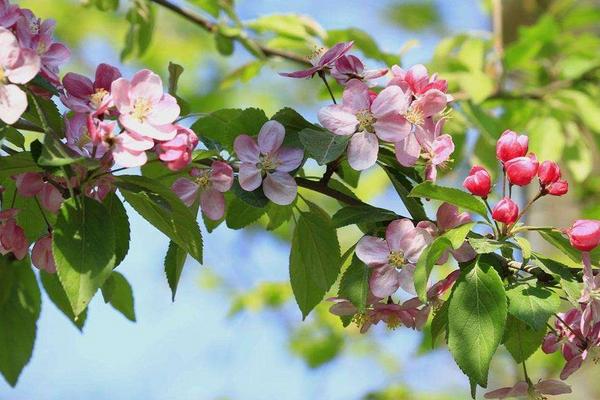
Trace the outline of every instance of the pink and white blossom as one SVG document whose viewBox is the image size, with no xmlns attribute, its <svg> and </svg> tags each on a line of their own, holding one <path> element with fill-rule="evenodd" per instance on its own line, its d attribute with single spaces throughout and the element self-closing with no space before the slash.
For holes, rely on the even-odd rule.
<svg viewBox="0 0 600 400">
<path fill-rule="evenodd" d="M 295 78 L 308 78 L 314 76 L 314 74 L 329 70 L 334 66 L 335 62 L 349 51 L 353 45 L 352 41 L 348 42 L 342 42 L 335 45 L 330 49 L 326 50 L 322 48 L 316 50 L 309 60 L 312 65 L 310 68 L 288 73 L 280 73 L 281 76 Z"/>
<path fill-rule="evenodd" d="M 534 399 L 546 399 L 545 395 L 558 395 L 571 393 L 572 391 L 570 386 L 560 381 L 551 379 L 541 381 L 535 384 L 530 384 L 525 381 L 519 381 L 514 386 L 501 388 L 485 393 L 484 398 L 487 399 L 501 399 L 526 397 Z"/>
<path fill-rule="evenodd" d="M 214 161 L 210 168 L 202 168 L 204 169 L 193 168 L 190 172 L 191 179 L 185 178 L 180 178 L 176 180 L 172 186 L 172 189 L 183 202 L 190 207 L 196 202 L 199 196 L 201 210 L 210 220 L 219 220 L 224 216 L 225 210 L 225 199 L 223 193 L 227 192 L 231 187 L 233 183 L 233 170 L 231 166 L 225 162 L 221 161 Z"/>
<path fill-rule="evenodd" d="M 25 235 L 24 229 L 17 224 L 15 218 L 19 211 L 18 209 L 7 209 L 0 212 L 0 254 L 5 255 L 11 252 L 17 259 L 21 260 L 25 258 L 28 252 L 29 244 Z"/>
<path fill-rule="evenodd" d="M 168 141 L 158 142 L 156 146 L 156 151 L 160 160 L 164 162 L 169 169 L 175 171 L 181 170 L 188 166 L 191 163 L 193 150 L 195 149 L 198 144 L 198 137 L 192 130 L 176 124 L 177 128 L 177 133 L 175 137 Z"/>
<path fill-rule="evenodd" d="M 353 55 L 344 55 L 337 60 L 331 72 L 332 77 L 341 85 L 346 85 L 351 79 L 357 79 L 368 83 L 387 74 L 388 70 L 387 68 L 374 69 L 370 70 L 366 70 L 361 60 L 357 57 Z"/>
<path fill-rule="evenodd" d="M 262 185 L 265 196 L 275 203 L 281 205 L 291 204 L 297 195 L 297 183 L 290 174 L 301 165 L 304 155 L 302 149 L 284 147 L 282 145 L 285 135 L 285 127 L 277 121 L 267 121 L 262 127 L 256 139 L 247 135 L 241 135 L 236 138 L 234 144 L 235 153 L 241 162 L 238 175 L 240 186 L 247 191 L 253 191 Z"/>
<path fill-rule="evenodd" d="M 414 95 L 418 97 L 431 90 L 436 90 L 445 94 L 448 88 L 448 84 L 446 80 L 438 79 L 436 74 L 429 76 L 427 69 L 423 64 L 418 64 L 411 67 L 406 71 L 397 65 L 392 66 L 391 71 L 393 76 L 388 85 L 395 85 L 400 87 L 404 90 L 410 90 Z M 445 95 L 448 102 L 452 100 L 451 95 Z"/>
<path fill-rule="evenodd" d="M 20 16 L 19 7 L 15 5 L 10 4 L 9 0 L 0 0 L 0 27 L 11 28 L 17 21 Z"/>
<path fill-rule="evenodd" d="M 94 113 L 97 115 L 103 114 L 108 108 L 112 106 L 112 98 L 110 94 L 112 82 L 121 77 L 120 71 L 115 67 L 103 63 L 98 65 L 93 83 L 89 78 L 82 75 L 74 73 L 67 73 L 63 79 L 63 85 L 66 92 L 60 96 L 62 103 L 76 113 Z"/>
</svg>

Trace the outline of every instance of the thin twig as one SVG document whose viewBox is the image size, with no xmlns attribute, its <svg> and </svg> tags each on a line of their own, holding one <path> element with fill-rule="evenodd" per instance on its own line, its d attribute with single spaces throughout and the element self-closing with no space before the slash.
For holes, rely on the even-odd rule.
<svg viewBox="0 0 600 400">
<path fill-rule="evenodd" d="M 314 181 L 299 177 L 297 177 L 296 180 L 298 186 L 321 193 L 328 196 L 350 205 L 357 206 L 361 206 L 367 204 L 360 200 L 341 192 L 326 185 L 318 181 Z"/>
</svg>

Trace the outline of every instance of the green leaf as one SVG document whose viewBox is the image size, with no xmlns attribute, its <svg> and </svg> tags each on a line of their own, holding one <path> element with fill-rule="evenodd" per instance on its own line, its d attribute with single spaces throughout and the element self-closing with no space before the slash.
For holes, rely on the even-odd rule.
<svg viewBox="0 0 600 400">
<path fill-rule="evenodd" d="M 332 223 L 335 228 L 345 227 L 343 226 L 373 222 L 385 222 L 400 218 L 395 212 L 388 210 L 367 205 L 362 205 L 360 206 L 350 206 L 344 207 L 337 211 L 332 218 Z"/>
<path fill-rule="evenodd" d="M 196 220 L 196 215 L 192 213 L 170 189 L 153 180 L 142 176 L 121 175 L 116 179 L 116 184 L 126 201 L 145 219 L 160 231 L 180 246 L 188 253 L 199 262 L 202 263 L 202 239 L 200 230 Z"/>
<path fill-rule="evenodd" d="M 175 301 L 176 294 L 180 277 L 187 258 L 187 253 L 173 241 L 170 241 L 167 253 L 164 262 L 165 273 L 167 278 L 168 283 L 172 293 L 172 301 Z"/>
<path fill-rule="evenodd" d="M 477 254 L 487 254 L 496 252 L 498 250 L 503 248 L 507 246 L 507 243 L 499 241 L 483 238 L 468 238 L 467 240 Z"/>
<path fill-rule="evenodd" d="M 446 232 L 435 239 L 426 249 L 421 255 L 418 261 L 414 274 L 414 282 L 416 291 L 419 297 L 423 302 L 427 302 L 427 284 L 433 267 L 446 250 L 453 248 L 456 249 L 463 245 L 466 237 L 476 223 L 467 223 Z"/>
<path fill-rule="evenodd" d="M 110 275 L 115 265 L 115 232 L 113 222 L 108 216 L 106 208 L 96 201 L 87 197 L 66 200 L 61 207 L 53 232 L 53 252 L 59 278 L 71 305 L 74 315 L 78 316 L 83 312 L 94 295 Z"/>
<path fill-rule="evenodd" d="M 293 214 L 293 206 L 291 205 L 284 206 L 275 204 L 276 203 L 270 203 L 267 207 L 266 211 L 269 218 L 269 222 L 267 226 L 267 230 L 275 230 L 290 219 Z"/>
<path fill-rule="evenodd" d="M 118 272 L 114 271 L 106 281 L 102 287 L 102 292 L 105 303 L 109 303 L 118 311 L 131 321 L 136 322 L 133 292 L 129 283 L 123 275 Z"/>
<path fill-rule="evenodd" d="M 217 31 L 214 37 L 217 50 L 221 55 L 225 56 L 229 56 L 233 54 L 234 50 L 234 42 L 232 38 L 224 35 L 221 32 Z"/>
<path fill-rule="evenodd" d="M 350 136 L 341 135 L 337 135 L 322 129 L 318 129 L 306 128 L 299 132 L 299 137 L 303 146 L 310 156 L 316 160 L 319 165 L 324 165 L 335 160 L 344 153 L 348 144 Z"/>
<path fill-rule="evenodd" d="M 226 218 L 226 225 L 231 229 L 241 229 L 257 221 L 266 211 L 265 207 L 257 208 L 238 198 L 235 198 L 229 203 Z"/>
<path fill-rule="evenodd" d="M 410 193 L 413 188 L 412 184 L 404 174 L 397 169 L 389 167 L 384 167 L 384 169 L 396 191 L 399 195 L 403 203 L 414 220 L 419 221 L 427 220 L 427 216 L 422 203 L 420 199 L 410 197 Z"/>
<path fill-rule="evenodd" d="M 285 127 L 286 133 L 284 141 L 285 146 L 300 148 L 304 147 L 299 137 L 299 132 L 308 128 L 318 130 L 322 128 L 308 121 L 293 109 L 287 107 L 278 111 L 271 119 L 280 122 Z"/>
<path fill-rule="evenodd" d="M 369 268 L 355 255 L 354 255 L 350 264 L 342 276 L 340 283 L 338 294 L 338 297 L 348 300 L 357 308 L 360 313 L 364 312 L 367 304 L 368 292 Z"/>
<path fill-rule="evenodd" d="M 326 34 L 320 26 L 313 20 L 306 16 L 297 14 L 269 14 L 258 18 L 248 23 L 248 27 L 259 33 L 272 32 L 278 35 L 298 40 L 310 40 L 318 32 L 324 37 Z"/>
<path fill-rule="evenodd" d="M 28 172 L 36 172 L 41 170 L 34 161 L 30 152 L 20 152 L 12 155 L 4 156 L 0 157 L 0 178 L 7 178 L 21 173 Z"/>
<path fill-rule="evenodd" d="M 231 88 L 238 80 L 243 83 L 248 83 L 259 74 L 265 64 L 264 60 L 254 60 L 231 71 L 231 72 L 224 76 L 219 86 L 219 89 L 224 90 Z"/>
<path fill-rule="evenodd" d="M 509 300 L 509 313 L 527 324 L 535 330 L 544 328 L 550 316 L 557 312 L 560 306 L 560 299 L 558 295 L 551 290 L 541 287 L 535 287 L 524 284 L 507 290 L 506 295 Z"/>
<path fill-rule="evenodd" d="M 130 238 L 130 228 L 128 216 L 125 207 L 115 193 L 111 193 L 104 199 L 104 205 L 108 214 L 113 222 L 115 234 L 115 254 L 116 258 L 115 263 L 115 268 L 119 266 L 126 256 L 129 250 Z"/>
<path fill-rule="evenodd" d="M 545 240 L 559 250 L 577 264 L 580 264 L 582 259 L 581 256 L 581 252 L 571 246 L 569 240 L 563 236 L 560 232 L 553 231 L 547 230 L 549 231 L 537 231 L 542 237 Z M 598 247 L 590 252 L 591 259 L 594 264 L 600 262 L 600 247 Z"/>
<path fill-rule="evenodd" d="M 181 65 L 171 62 L 169 62 L 168 70 L 169 74 L 168 85 L 168 93 L 172 95 L 177 101 L 181 109 L 181 115 L 187 115 L 190 111 L 190 107 L 188 103 L 182 98 L 177 94 L 178 88 L 178 83 L 180 78 L 184 71 L 184 69 Z"/>
<path fill-rule="evenodd" d="M 444 302 L 442 306 L 436 311 L 434 313 L 431 324 L 431 333 L 432 347 L 435 347 L 436 339 L 447 329 L 448 321 L 448 302 Z"/>
<path fill-rule="evenodd" d="M 426 181 L 413 188 L 409 195 L 411 197 L 418 197 L 438 200 L 450 203 L 466 210 L 474 212 L 488 219 L 486 207 L 482 200 L 468 193 L 457 189 L 439 186 L 429 181 Z"/>
<path fill-rule="evenodd" d="M 262 187 L 257 188 L 253 191 L 247 191 L 240 187 L 239 180 L 236 179 L 233 184 L 231 190 L 235 195 L 236 197 L 250 205 L 257 208 L 261 208 L 266 207 L 269 202 L 268 198 L 264 194 Z"/>
<path fill-rule="evenodd" d="M 490 362 L 502 339 L 507 315 L 507 304 L 502 281 L 494 268 L 477 260 L 468 267 L 461 271 L 461 275 L 454 286 L 449 302 L 448 317 L 448 346 L 456 362 L 463 372 L 481 386 L 486 387 Z"/>
<path fill-rule="evenodd" d="M 154 30 L 156 17 L 154 8 L 148 0 L 134 0 L 132 5 L 127 13 L 126 18 L 129 23 L 129 28 L 126 35 L 125 46 L 121 53 L 121 60 L 124 61 L 130 58 L 143 56 L 151 42 Z"/>
<path fill-rule="evenodd" d="M 505 346 L 514 359 L 516 363 L 521 363 L 528 359 L 540 346 L 546 333 L 546 329 L 545 325 L 541 328 L 535 330 L 520 320 L 509 315 L 507 319 L 506 324 L 503 342 Z"/>
<path fill-rule="evenodd" d="M 324 211 L 313 205 L 310 212 L 301 212 L 293 234 L 290 257 L 290 280 L 295 298 L 301 310 L 304 319 L 321 300 L 336 280 L 341 268 L 340 249 L 336 231 L 332 225 L 329 217 Z"/>
<path fill-rule="evenodd" d="M 565 144 L 565 135 L 562 129 L 560 122 L 556 119 L 549 116 L 540 116 L 531 120 L 527 125 L 527 129 L 529 140 L 529 147 L 531 151 L 535 153 L 539 160 L 560 160 L 562 156 Z"/>
<path fill-rule="evenodd" d="M 219 16 L 220 8 L 219 4 L 221 0 L 191 0 L 192 4 L 194 4 L 198 6 L 203 10 L 212 16 L 216 18 Z"/>
<path fill-rule="evenodd" d="M 515 236 L 514 239 L 517 243 L 521 250 L 524 261 L 527 262 L 531 257 L 532 253 L 532 249 L 531 244 L 526 238 L 518 236 Z"/>
<path fill-rule="evenodd" d="M 208 139 L 219 144 L 232 153 L 235 138 L 241 134 L 246 134 L 252 136 L 256 136 L 264 124 L 268 119 L 262 110 L 255 108 L 249 108 L 244 110 L 238 109 L 221 109 L 197 120 L 192 126 L 193 131 L 201 133 L 199 138 L 204 141 Z"/>
<path fill-rule="evenodd" d="M 21 261 L 14 261 L 3 255 L 0 259 L 0 280 L 3 290 L 0 296 L 1 300 L 0 305 L 0 371 L 8 383 L 14 387 L 22 370 L 31 358 L 36 335 L 36 322 L 39 317 L 41 305 L 40 292 L 36 279 L 28 259 Z"/>
<path fill-rule="evenodd" d="M 63 314 L 81 331 L 85 323 L 87 316 L 87 309 L 83 311 L 77 318 L 74 313 L 66 293 L 60 282 L 57 273 L 51 274 L 44 271 L 40 271 L 40 275 L 41 281 L 46 293 L 50 299 Z"/>
</svg>

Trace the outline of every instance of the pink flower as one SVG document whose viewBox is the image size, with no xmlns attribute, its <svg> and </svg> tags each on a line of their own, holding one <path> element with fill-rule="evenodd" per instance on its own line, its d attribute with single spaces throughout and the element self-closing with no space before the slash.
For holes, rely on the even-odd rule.
<svg viewBox="0 0 600 400">
<path fill-rule="evenodd" d="M 514 158 L 523 157 L 527 154 L 528 148 L 528 137 L 524 135 L 519 135 L 515 132 L 510 130 L 505 130 L 497 141 L 496 148 L 496 154 L 498 159 L 502 162 L 506 162 Z"/>
<path fill-rule="evenodd" d="M 31 259 L 34 266 L 39 269 L 47 272 L 51 274 L 56 273 L 56 266 L 53 255 L 52 248 L 52 236 L 53 235 L 49 234 L 39 239 L 34 245 L 31 254 Z"/>
<path fill-rule="evenodd" d="M 14 34 L 5 28 L 0 27 L 0 119 L 7 124 L 12 124 L 16 122 L 25 111 L 27 107 L 27 98 L 25 92 L 17 85 L 27 83 L 35 77 L 40 69 L 40 58 L 33 52 L 27 49 L 21 49 Z"/>
<path fill-rule="evenodd" d="M 531 386 L 525 381 L 519 381 L 514 386 L 497 389 L 486 393 L 483 398 L 490 399 L 500 399 L 522 397 L 537 398 L 545 398 L 544 395 L 559 395 L 573 392 L 572 391 L 570 386 L 560 381 L 550 379 L 538 382 L 537 384 Z"/>
<path fill-rule="evenodd" d="M 177 171 L 186 167 L 191 163 L 193 150 L 195 149 L 198 143 L 198 138 L 192 130 L 176 124 L 178 130 L 176 136 L 169 141 L 161 142 L 157 143 L 156 149 L 159 159 L 165 163 L 170 170 Z"/>
<path fill-rule="evenodd" d="M 583 310 L 581 321 L 581 330 L 584 335 L 588 335 L 595 325 L 600 323 L 600 274 L 594 275 L 589 254 L 587 252 L 582 255 L 583 263 L 583 290 L 579 302 Z"/>
<path fill-rule="evenodd" d="M 82 190 L 85 195 L 98 201 L 103 202 L 107 195 L 113 191 L 115 187 L 114 182 L 115 178 L 111 174 L 106 174 L 92 180 L 88 180 L 84 185 Z"/>
<path fill-rule="evenodd" d="M 133 138 L 141 137 L 165 141 L 173 139 L 177 132 L 177 128 L 173 123 L 179 115 L 180 109 L 174 97 L 163 92 L 163 87 L 161 78 L 150 70 L 141 70 L 134 75 L 131 82 L 121 77 L 113 82 L 110 91 L 115 105 L 120 114 L 119 121 Z"/>
<path fill-rule="evenodd" d="M 0 214 L 0 254 L 5 255 L 12 252 L 16 259 L 21 260 L 25 258 L 28 252 L 29 244 L 26 238 L 24 230 L 16 224 L 15 217 L 19 210 L 14 209 L 9 209 L 7 210 L 3 210 Z"/>
<path fill-rule="evenodd" d="M 457 207 L 448 203 L 444 203 L 438 208 L 436 217 L 437 219 L 436 224 L 429 221 L 422 221 L 417 224 L 417 227 L 427 230 L 432 237 L 439 236 L 449 230 L 473 221 L 467 212 L 460 213 Z M 437 262 L 439 264 L 444 264 L 447 260 L 450 252 L 458 262 L 465 262 L 474 258 L 476 254 L 472 247 L 466 242 L 458 249 L 446 251 Z"/>
<path fill-rule="evenodd" d="M 583 252 L 588 252 L 597 247 L 600 243 L 600 221 L 596 220 L 576 220 L 571 227 L 566 230 L 566 234 L 567 234 L 573 247 Z"/>
<path fill-rule="evenodd" d="M 436 90 L 445 93 L 447 92 L 448 85 L 446 80 L 438 80 L 436 73 L 430 77 L 429 76 L 427 69 L 423 64 L 417 64 L 405 71 L 401 67 L 394 65 L 391 70 L 393 77 L 387 85 L 395 85 L 399 86 L 404 90 L 408 89 L 417 96 L 421 95 L 430 90 Z M 451 101 L 451 96 L 447 96 L 447 101 Z"/>
<path fill-rule="evenodd" d="M 60 191 L 52 184 L 47 181 L 41 174 L 28 172 L 20 174 L 13 177 L 16 182 L 17 192 L 21 197 L 32 197 L 37 196 L 42 206 L 49 211 L 55 214 L 60 208 L 64 199 Z"/>
<path fill-rule="evenodd" d="M 182 178 L 177 179 L 172 186 L 172 190 L 176 193 L 187 206 L 192 206 L 200 194 L 200 207 L 202 211 L 209 219 L 218 220 L 223 217 L 225 210 L 225 199 L 223 193 L 227 192 L 231 187 L 233 182 L 233 170 L 230 165 L 222 161 L 214 161 L 211 167 L 202 169 L 193 168 L 190 172 L 192 179 Z"/>
<path fill-rule="evenodd" d="M 548 185 L 555 182 L 561 178 L 561 173 L 559 165 L 555 162 L 547 160 L 541 163 L 538 170 L 538 174 L 539 180 L 541 185 Z"/>
<path fill-rule="evenodd" d="M 363 63 L 359 58 L 353 55 L 342 55 L 335 63 L 335 65 L 331 72 L 332 77 L 337 80 L 337 82 L 343 85 L 347 84 L 352 79 L 356 79 L 367 82 L 381 77 L 388 73 L 388 69 L 385 68 L 369 70 L 365 70 Z"/>
<path fill-rule="evenodd" d="M 548 194 L 556 196 L 561 196 L 567 193 L 568 191 L 568 183 L 565 179 L 561 179 L 548 185 L 545 189 L 546 190 Z"/>
<path fill-rule="evenodd" d="M 77 153 L 88 158 L 102 158 L 109 148 L 104 142 L 99 142 L 97 143 L 93 141 L 88 130 L 88 116 L 84 114 L 74 114 L 70 119 L 65 114 L 65 131 L 66 145 Z M 103 124 L 107 124 L 105 121 Z"/>
<path fill-rule="evenodd" d="M 103 114 L 108 108 L 112 106 L 112 100 L 110 93 L 112 82 L 121 77 L 120 71 L 115 67 L 103 63 L 98 65 L 96 70 L 94 83 L 85 76 L 74 73 L 67 73 L 63 79 L 63 83 L 66 93 L 60 96 L 62 103 L 76 113 L 94 113 L 97 115 Z"/>
<path fill-rule="evenodd" d="M 312 67 L 307 69 L 288 73 L 280 73 L 281 76 L 296 78 L 306 78 L 314 76 L 314 74 L 331 69 L 337 60 L 348 52 L 353 45 L 352 41 L 348 42 L 343 42 L 337 44 L 330 49 L 326 51 L 323 49 L 318 49 L 311 57 L 310 61 L 313 65 Z"/>
<path fill-rule="evenodd" d="M 20 16 L 19 9 L 18 5 L 11 5 L 8 0 L 0 0 L 0 27 L 9 28 L 13 26 L 17 21 Z"/>
<path fill-rule="evenodd" d="M 414 293 L 414 286 L 412 278 L 415 265 L 424 248 L 432 241 L 431 235 L 424 229 L 417 227 L 408 219 L 402 219 L 391 222 L 386 229 L 386 239 L 369 236 L 364 236 L 357 245 L 356 254 L 360 260 L 364 262 L 373 269 L 370 279 L 369 286 L 373 294 L 381 299 L 393 294 L 400 287 L 410 293 Z"/>
<path fill-rule="evenodd" d="M 59 75 L 59 67 L 67 61 L 70 57 L 70 50 L 62 44 L 54 41 L 53 34 L 55 25 L 55 21 L 51 20 L 46 20 L 42 21 L 38 18 L 28 9 L 19 9 L 21 16 L 16 25 L 16 33 L 21 46 L 34 51 L 41 59 L 41 74 L 52 83 L 55 85 L 60 85 Z"/>
<path fill-rule="evenodd" d="M 519 209 L 516 203 L 509 198 L 505 197 L 497 203 L 493 210 L 492 215 L 493 219 L 504 224 L 509 225 L 516 222 L 519 213 Z"/>
<path fill-rule="evenodd" d="M 276 121 L 267 121 L 262 127 L 258 135 L 258 141 L 247 135 L 241 135 L 236 138 L 234 144 L 234 150 L 241 162 L 238 175 L 240 186 L 247 191 L 252 191 L 260 187 L 264 180 L 263 189 L 265 196 L 275 203 L 281 205 L 291 204 L 296 197 L 297 189 L 297 183 L 289 173 L 295 170 L 301 165 L 303 158 L 303 153 L 301 149 L 282 147 L 285 134 L 285 127 Z"/>
<path fill-rule="evenodd" d="M 415 135 L 423 151 L 422 156 L 426 159 L 425 178 L 435 182 L 437 177 L 437 168 L 444 166 L 449 159 L 455 148 L 453 141 L 450 135 L 446 134 L 441 134 L 445 119 L 440 119 L 434 126 L 432 118 L 427 118 L 423 126 L 416 126 Z M 398 150 L 396 147 L 396 154 L 398 154 Z"/>
<path fill-rule="evenodd" d="M 524 186 L 529 184 L 537 174 L 539 165 L 536 156 L 532 153 L 527 156 L 517 157 L 511 159 L 505 162 L 504 166 L 508 180 L 512 185 Z"/>
<path fill-rule="evenodd" d="M 321 124 L 336 135 L 352 136 L 348 148 L 348 159 L 350 166 L 356 170 L 365 170 L 376 163 L 378 152 L 378 136 L 385 140 L 403 140 L 410 132 L 410 127 L 406 128 L 406 122 L 400 114 L 409 107 L 409 97 L 399 88 L 394 86 L 386 88 L 378 94 L 371 104 L 368 86 L 359 80 L 351 80 L 347 85 L 344 91 L 342 104 L 332 105 L 323 108 L 318 112 L 318 117 Z"/>
<path fill-rule="evenodd" d="M 470 192 L 475 196 L 479 196 L 486 199 L 489 194 L 491 190 L 491 178 L 489 174 L 485 168 L 480 166 L 473 166 L 470 171 L 468 176 L 464 179 L 463 186 Z"/>
</svg>

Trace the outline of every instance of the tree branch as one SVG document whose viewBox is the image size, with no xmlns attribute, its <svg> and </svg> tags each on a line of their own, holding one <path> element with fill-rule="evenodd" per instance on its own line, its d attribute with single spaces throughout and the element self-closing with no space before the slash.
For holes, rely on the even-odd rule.
<svg viewBox="0 0 600 400">
<path fill-rule="evenodd" d="M 309 180 L 305 178 L 297 177 L 296 180 L 298 186 L 306 188 L 313 191 L 319 192 L 323 194 L 338 200 L 352 206 L 361 206 L 367 204 L 360 200 L 334 189 L 323 183 L 319 181 L 315 181 Z"/>
<path fill-rule="evenodd" d="M 216 32 L 219 28 L 218 24 L 190 10 L 175 4 L 168 0 L 149 0 L 172 11 L 200 27 L 208 32 L 212 33 Z M 268 47 L 256 41 L 249 39 L 268 57 L 279 57 L 298 63 L 309 66 L 311 65 L 309 61 L 302 56 L 294 53 Z M 233 40 L 240 41 L 240 38 L 236 37 Z"/>
</svg>

